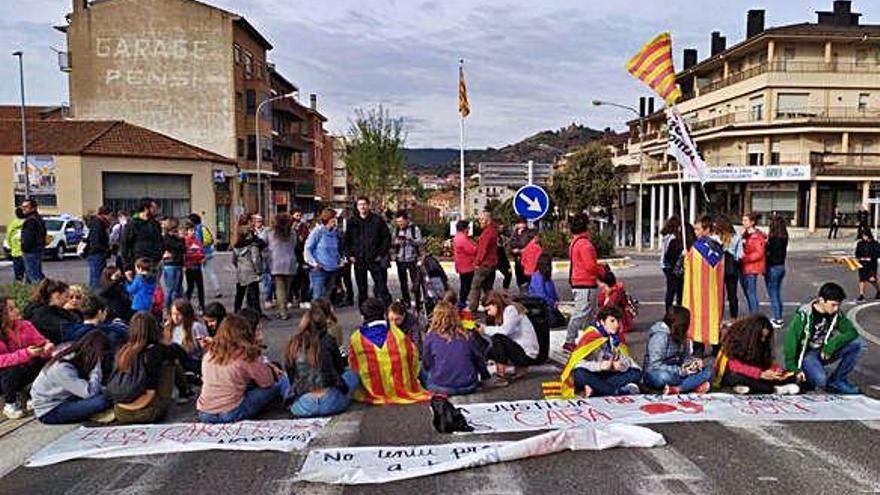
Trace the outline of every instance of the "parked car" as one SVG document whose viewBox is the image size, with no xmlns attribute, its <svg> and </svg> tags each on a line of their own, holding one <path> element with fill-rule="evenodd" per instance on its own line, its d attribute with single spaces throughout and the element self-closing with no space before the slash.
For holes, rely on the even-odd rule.
<svg viewBox="0 0 880 495">
<path fill-rule="evenodd" d="M 47 232 L 46 243 L 45 256 L 52 259 L 59 260 L 63 260 L 66 252 L 71 252 L 75 251 L 79 243 L 87 237 L 88 233 L 88 229 L 82 219 L 69 215 L 65 215 L 44 217 Z M 10 247 L 4 239 L 3 246 L 7 259 L 10 255 Z"/>
</svg>

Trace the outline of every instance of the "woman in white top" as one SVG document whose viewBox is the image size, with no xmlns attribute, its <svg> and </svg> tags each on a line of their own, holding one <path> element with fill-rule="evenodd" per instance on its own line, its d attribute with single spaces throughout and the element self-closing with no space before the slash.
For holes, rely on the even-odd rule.
<svg viewBox="0 0 880 495">
<path fill-rule="evenodd" d="M 485 303 L 487 314 L 492 325 L 479 327 L 479 331 L 491 339 L 491 346 L 488 351 L 488 359 L 496 362 L 496 372 L 498 377 L 504 378 L 507 365 L 511 365 L 517 367 L 513 379 L 519 379 L 526 375 L 528 366 L 532 365 L 539 352 L 539 346 L 535 330 L 526 313 L 526 309 L 521 305 L 512 301 L 510 295 L 503 291 L 495 291 L 488 295 Z"/>
</svg>

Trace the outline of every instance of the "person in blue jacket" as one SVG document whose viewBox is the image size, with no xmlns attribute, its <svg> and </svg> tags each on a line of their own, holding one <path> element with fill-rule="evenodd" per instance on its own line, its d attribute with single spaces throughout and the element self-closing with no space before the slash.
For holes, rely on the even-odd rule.
<svg viewBox="0 0 880 495">
<path fill-rule="evenodd" d="M 304 254 L 305 260 L 310 268 L 310 280 L 312 292 L 312 299 L 329 299 L 332 291 L 336 286 L 336 278 L 340 265 L 341 258 L 339 233 L 337 227 L 336 211 L 331 208 L 327 208 L 321 213 L 319 225 L 311 231 L 305 243 Z"/>
<path fill-rule="evenodd" d="M 538 258 L 537 267 L 529 282 L 528 291 L 528 296 L 542 299 L 547 307 L 548 321 L 551 328 L 554 328 L 566 325 L 566 320 L 558 308 L 559 299 L 554 282 L 552 280 L 552 259 L 550 255 L 545 253 Z"/>
</svg>

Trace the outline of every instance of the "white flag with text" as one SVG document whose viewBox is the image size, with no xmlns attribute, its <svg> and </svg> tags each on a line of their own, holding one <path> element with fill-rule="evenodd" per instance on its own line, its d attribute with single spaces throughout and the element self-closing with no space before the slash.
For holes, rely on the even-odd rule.
<svg viewBox="0 0 880 495">
<path fill-rule="evenodd" d="M 668 125 L 668 142 L 667 155 L 672 155 L 677 160 L 685 174 L 698 179 L 702 185 L 706 182 L 708 174 L 708 166 L 700 155 L 696 144 L 690 135 L 689 130 L 677 108 L 673 107 L 667 111 Z"/>
</svg>

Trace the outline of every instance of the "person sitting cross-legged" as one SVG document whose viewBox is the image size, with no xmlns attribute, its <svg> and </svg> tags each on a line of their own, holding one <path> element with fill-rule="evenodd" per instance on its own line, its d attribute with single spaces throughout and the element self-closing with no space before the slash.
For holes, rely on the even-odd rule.
<svg viewBox="0 0 880 495">
<path fill-rule="evenodd" d="M 770 319 L 761 314 L 757 313 L 738 320 L 731 325 L 724 338 L 715 366 L 715 386 L 730 386 L 736 394 L 763 394 L 794 395 L 800 392 L 795 372 L 782 370 L 774 363 L 773 354 L 774 330 Z"/>
<path fill-rule="evenodd" d="M 644 384 L 650 388 L 662 390 L 664 394 L 694 393 L 705 393 L 710 390 L 712 373 L 711 367 L 705 366 L 703 360 L 692 356 L 687 341 L 687 333 L 690 322 L 690 311 L 680 306 L 671 306 L 662 321 L 656 323 L 650 328 L 644 362 Z"/>
</svg>

